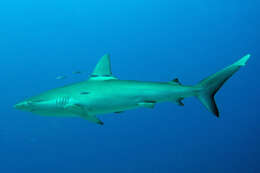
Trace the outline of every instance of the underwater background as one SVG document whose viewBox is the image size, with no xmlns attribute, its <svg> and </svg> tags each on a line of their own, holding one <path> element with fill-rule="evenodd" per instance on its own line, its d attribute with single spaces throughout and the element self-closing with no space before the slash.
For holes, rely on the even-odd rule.
<svg viewBox="0 0 260 173">
<path fill-rule="evenodd" d="M 220 0 L 216 1 L 194 0 L 84 0 L 5 0 L 0 2 L 0 68 L 1 86 L 0 141 L 0 173 L 42 173 L 51 172 L 76 173 L 91 172 L 136 173 L 143 172 L 156 173 L 160 172 L 209 173 L 227 172 L 232 173 L 260 173 L 260 152 L 259 79 L 260 51 L 259 47 L 260 15 L 260 0 Z M 210 113 L 194 98 L 184 99 L 184 108 L 171 103 L 161 103 L 156 105 L 155 109 L 137 109 L 118 114 L 109 114 L 98 117 L 106 124 L 100 126 L 78 118 L 40 116 L 14 109 L 13 105 L 19 101 L 47 90 L 83 80 L 87 80 L 99 59 L 105 53 L 110 53 L 113 74 L 120 79 L 151 81 L 170 81 L 177 76 L 184 85 L 193 85 L 205 77 L 231 64 L 249 52 L 252 56 L 247 65 L 232 77 L 216 95 L 216 100 L 222 117 L 218 119 Z M 55 80 L 58 75 L 68 75 L 67 79 Z M 80 76 L 71 73 L 79 70 L 83 72 Z"/>
</svg>

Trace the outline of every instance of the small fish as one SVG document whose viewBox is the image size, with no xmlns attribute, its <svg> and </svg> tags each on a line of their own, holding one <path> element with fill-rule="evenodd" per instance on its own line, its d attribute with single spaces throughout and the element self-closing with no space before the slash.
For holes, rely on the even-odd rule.
<svg viewBox="0 0 260 173">
<path fill-rule="evenodd" d="M 75 71 L 71 73 L 75 74 L 81 74 L 83 72 L 79 71 Z"/>
<path fill-rule="evenodd" d="M 65 79 L 67 77 L 65 76 L 57 76 L 56 79 L 58 80 Z"/>
</svg>

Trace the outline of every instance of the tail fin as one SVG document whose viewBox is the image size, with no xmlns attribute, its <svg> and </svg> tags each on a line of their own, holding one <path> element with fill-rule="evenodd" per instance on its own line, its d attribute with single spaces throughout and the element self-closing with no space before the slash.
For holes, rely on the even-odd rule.
<svg viewBox="0 0 260 173">
<path fill-rule="evenodd" d="M 216 93 L 222 86 L 233 74 L 239 70 L 241 66 L 245 66 L 247 64 L 246 63 L 250 57 L 250 55 L 248 54 L 233 64 L 210 76 L 198 83 L 196 86 L 197 87 L 201 88 L 200 92 L 198 93 L 197 97 L 201 102 L 207 109 L 218 117 L 219 117 L 219 112 L 217 106 L 215 102 L 214 97 Z"/>
</svg>

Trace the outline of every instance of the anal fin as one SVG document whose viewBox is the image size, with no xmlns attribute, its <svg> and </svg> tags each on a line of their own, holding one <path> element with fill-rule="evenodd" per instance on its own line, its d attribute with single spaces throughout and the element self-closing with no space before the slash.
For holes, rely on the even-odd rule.
<svg viewBox="0 0 260 173">
<path fill-rule="evenodd" d="M 116 112 L 113 113 L 119 114 L 125 112 L 123 111 L 118 111 Z"/>
<path fill-rule="evenodd" d="M 180 106 L 184 106 L 184 103 L 181 101 L 185 98 L 179 98 L 179 99 L 172 101 L 174 103 Z"/>
<path fill-rule="evenodd" d="M 180 106 L 184 106 L 184 103 L 182 102 L 183 98 L 179 98 L 181 99 L 176 100 L 176 103 Z"/>
</svg>

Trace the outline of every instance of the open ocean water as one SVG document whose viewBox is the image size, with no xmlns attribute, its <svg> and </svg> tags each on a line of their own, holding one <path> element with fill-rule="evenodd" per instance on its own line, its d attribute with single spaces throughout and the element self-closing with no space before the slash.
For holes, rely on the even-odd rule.
<svg viewBox="0 0 260 173">
<path fill-rule="evenodd" d="M 1 0 L 0 5 L 0 74 L 1 84 L 0 143 L 0 173 L 138 173 L 260 173 L 260 126 L 259 105 L 260 87 L 259 83 L 260 51 L 260 0 L 220 0 L 216 1 L 202 0 L 95 0 Z M 252 55 L 247 65 L 232 77 L 216 95 L 216 100 L 222 117 L 218 119 L 210 113 L 194 98 L 184 100 L 185 107 L 180 107 L 172 103 L 158 103 L 154 109 L 141 109 L 131 110 L 121 114 L 108 114 L 99 117 L 105 124 L 100 126 L 79 118 L 57 117 L 45 117 L 13 109 L 14 104 L 26 98 L 50 89 L 76 82 L 87 80 L 99 59 L 104 53 L 110 53 L 111 57 L 113 74 L 120 79 L 127 79 L 149 81 L 170 81 L 177 76 L 184 85 L 193 85 L 205 77 L 229 65 L 248 53 Z M 67 75 L 67 79 L 55 80 L 58 75 Z M 77 75 L 71 73 L 78 70 L 83 72 Z"/>
</svg>

